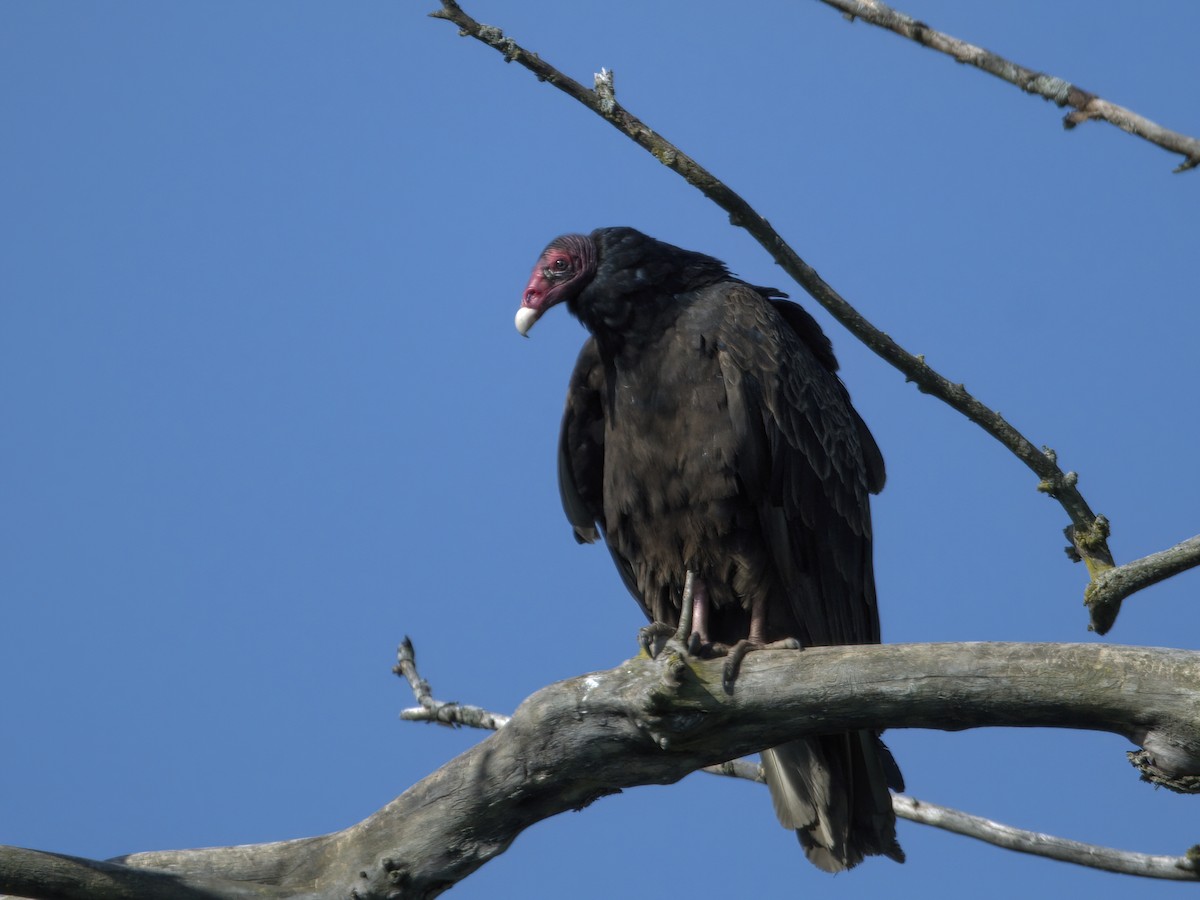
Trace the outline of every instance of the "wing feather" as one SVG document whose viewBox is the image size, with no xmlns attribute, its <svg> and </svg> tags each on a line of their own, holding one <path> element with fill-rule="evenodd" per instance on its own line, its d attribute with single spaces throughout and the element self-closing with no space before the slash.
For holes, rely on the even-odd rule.
<svg viewBox="0 0 1200 900">
<path fill-rule="evenodd" d="M 605 401 L 607 393 L 605 372 L 594 338 L 589 338 L 582 347 L 569 384 L 561 426 L 558 453 L 558 480 L 562 506 L 578 543 L 592 543 L 606 531 L 603 494 L 606 416 Z M 606 540 L 606 544 L 625 586 L 646 611 L 647 607 L 638 589 L 633 565 Z"/>
<path fill-rule="evenodd" d="M 579 543 L 592 543 L 599 537 L 598 526 L 603 527 L 603 502 L 604 434 L 605 420 L 603 400 L 603 367 L 593 339 L 588 339 L 581 350 L 569 384 L 561 426 L 558 453 L 558 481 L 563 509 Z"/>
<path fill-rule="evenodd" d="M 868 494 L 883 482 L 882 457 L 837 375 L 828 342 L 812 344 L 814 334 L 824 337 L 809 316 L 793 304 L 779 300 L 767 302 L 749 285 L 725 284 L 726 310 L 719 357 L 730 398 L 728 410 L 739 438 L 738 475 L 758 498 L 761 528 L 784 589 L 770 611 L 777 630 L 800 636 L 802 641 L 817 645 L 878 642 L 879 632 L 871 558 L 871 527 Z"/>
</svg>

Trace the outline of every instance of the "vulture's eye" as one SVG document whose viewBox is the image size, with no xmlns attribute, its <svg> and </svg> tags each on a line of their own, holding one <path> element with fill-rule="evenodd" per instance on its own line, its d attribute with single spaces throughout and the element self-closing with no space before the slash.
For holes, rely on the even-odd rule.
<svg viewBox="0 0 1200 900">
<path fill-rule="evenodd" d="M 558 272 L 563 272 L 568 268 L 566 260 L 560 257 L 554 260 L 553 265 L 554 270 Z"/>
</svg>

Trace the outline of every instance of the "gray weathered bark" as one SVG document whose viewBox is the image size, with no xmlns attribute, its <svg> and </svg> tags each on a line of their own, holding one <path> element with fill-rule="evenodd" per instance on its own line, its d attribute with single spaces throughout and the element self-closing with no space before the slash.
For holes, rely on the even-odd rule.
<svg viewBox="0 0 1200 900">
<path fill-rule="evenodd" d="M 377 813 L 344 831 L 304 840 L 254 846 L 140 853 L 105 864 L 0 847 L 0 889 L 26 896 L 62 898 L 243 898 L 247 897 L 392 898 L 436 896 L 503 851 L 523 829 L 551 815 L 586 806 L 598 797 L 641 784 L 674 782 L 693 770 L 802 736 L 868 727 L 958 729 L 983 726 L 1046 726 L 1091 729 L 1122 734 L 1143 748 L 1139 762 L 1170 778 L 1177 789 L 1200 791 L 1200 652 L 1119 646 L 979 643 L 845 647 L 757 653 L 747 659 L 732 695 L 721 688 L 722 662 L 682 659 L 669 651 L 657 660 L 633 659 L 612 670 L 586 675 L 547 687 L 525 701 L 505 727 L 417 784 Z"/>
</svg>

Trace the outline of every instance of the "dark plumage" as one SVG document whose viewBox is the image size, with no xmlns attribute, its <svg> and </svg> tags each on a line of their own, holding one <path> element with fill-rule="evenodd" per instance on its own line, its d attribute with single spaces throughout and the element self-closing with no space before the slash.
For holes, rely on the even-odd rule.
<svg viewBox="0 0 1200 900">
<path fill-rule="evenodd" d="M 811 316 L 774 289 L 752 286 L 736 278 L 716 259 L 659 242 L 630 228 L 604 228 L 585 235 L 565 235 L 550 243 L 537 262 L 516 318 L 524 335 L 545 310 L 562 301 L 591 333 L 580 353 L 569 387 L 559 447 L 559 480 L 564 509 L 581 543 L 603 535 L 625 584 L 652 622 L 677 625 L 686 572 L 696 573 L 693 631 L 703 647 L 720 651 L 747 640 L 752 648 L 791 637 L 804 646 L 879 642 L 880 637 L 872 567 L 869 495 L 884 486 L 883 458 L 841 383 L 830 343 Z M 902 789 L 900 772 L 876 732 L 862 731 L 789 743 L 763 752 L 764 767 L 777 813 L 784 826 L 795 829 L 810 860 L 827 871 L 839 871 L 877 853 L 901 860 L 888 788 Z"/>
</svg>

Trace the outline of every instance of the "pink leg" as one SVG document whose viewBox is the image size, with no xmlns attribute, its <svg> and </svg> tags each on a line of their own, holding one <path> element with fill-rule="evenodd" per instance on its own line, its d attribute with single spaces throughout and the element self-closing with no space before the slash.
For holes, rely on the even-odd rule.
<svg viewBox="0 0 1200 900">
<path fill-rule="evenodd" d="M 749 644 L 758 645 L 765 644 L 766 618 L 766 607 L 765 598 L 758 596 L 751 602 L 751 618 L 748 639 Z"/>
<path fill-rule="evenodd" d="M 698 633 L 707 630 L 708 612 L 707 591 L 692 570 L 687 570 L 677 626 L 673 628 L 664 622 L 653 622 L 639 631 L 639 641 L 645 653 L 652 658 L 656 657 L 665 644 L 664 639 L 672 639 L 681 642 L 689 653 L 693 653 L 700 640 Z"/>
<path fill-rule="evenodd" d="M 691 633 L 697 636 L 702 643 L 706 644 L 710 642 L 709 634 L 710 604 L 706 585 L 703 581 L 696 579 L 693 591 L 693 617 Z"/>
<path fill-rule="evenodd" d="M 723 683 L 726 690 L 731 692 L 742 662 L 748 653 L 760 650 L 785 649 L 801 649 L 801 644 L 794 638 L 787 638 L 773 642 L 766 642 L 766 605 L 765 598 L 758 597 L 751 601 L 751 618 L 748 638 L 739 641 L 730 649 L 726 659 L 723 675 Z"/>
</svg>

